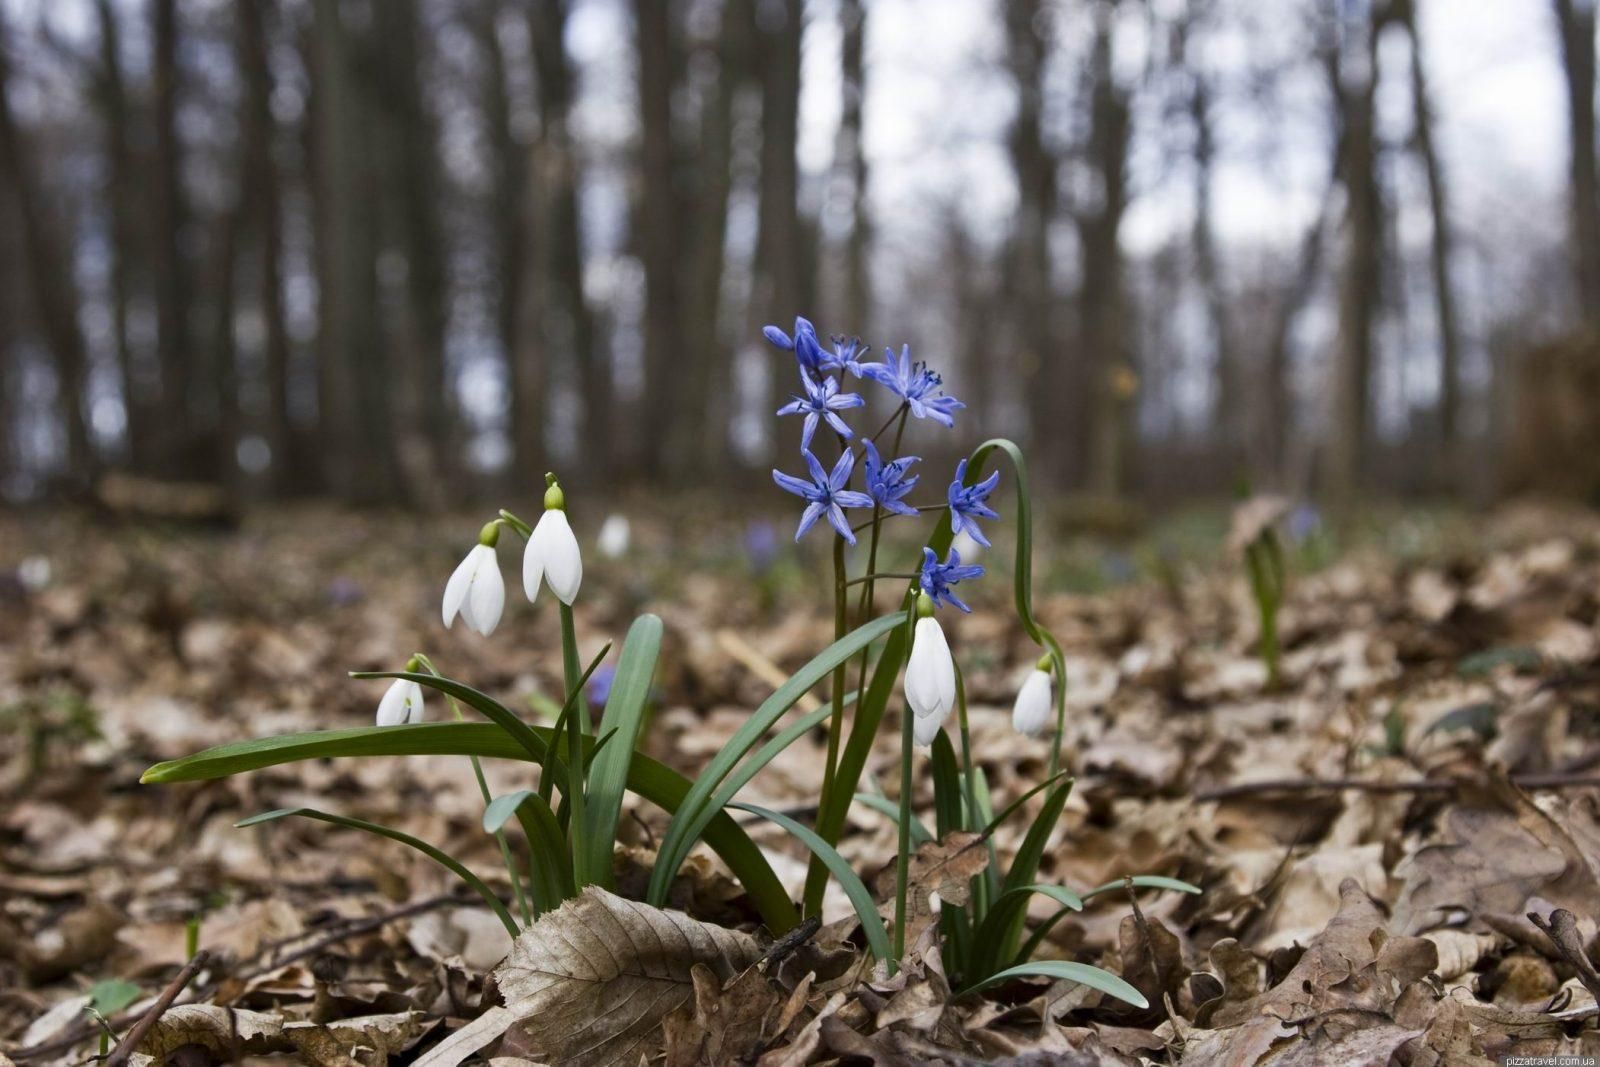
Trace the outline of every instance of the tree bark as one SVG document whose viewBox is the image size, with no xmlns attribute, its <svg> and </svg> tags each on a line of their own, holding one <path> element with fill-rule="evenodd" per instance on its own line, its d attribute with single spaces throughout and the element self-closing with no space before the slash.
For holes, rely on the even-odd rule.
<svg viewBox="0 0 1600 1067">
<path fill-rule="evenodd" d="M 544 234 L 542 275 L 545 304 L 542 321 L 546 352 L 566 354 L 575 364 L 583 403 L 582 448 L 582 477 L 605 483 L 614 465 L 613 399 L 609 355 L 597 342 L 594 315 L 585 292 L 579 191 L 580 173 L 577 151 L 570 125 L 574 98 L 572 61 L 565 47 L 565 31 L 572 0 L 535 0 L 528 14 L 533 47 L 541 131 L 536 149 L 538 200 L 543 209 L 538 231 Z"/>
<path fill-rule="evenodd" d="M 1596 12 L 1592 0 L 1553 0 L 1559 34 L 1568 101 L 1569 157 L 1570 236 L 1579 309 L 1590 328 L 1600 328 L 1600 181 L 1597 177 L 1595 87 L 1596 71 Z"/>
<path fill-rule="evenodd" d="M 872 297 L 868 258 L 871 240 L 871 222 L 867 202 L 869 171 L 863 142 L 863 115 L 866 85 L 864 59 L 867 10 L 862 0 L 841 0 L 838 15 L 841 31 L 841 119 L 835 147 L 834 183 L 845 191 L 845 206 L 851 223 L 844 244 L 842 277 L 844 290 L 839 306 L 841 313 L 838 329 L 843 333 L 868 333 L 871 323 Z"/>
<path fill-rule="evenodd" d="M 4 25 L 0 22 L 0 167 L 13 192 L 22 233 L 23 252 L 38 324 L 53 358 L 57 386 L 58 416 L 66 434 L 66 476 L 77 488 L 86 488 L 95 473 L 96 459 L 91 439 L 85 398 L 88 366 L 87 346 L 78 322 L 79 295 L 74 277 L 69 230 L 44 192 L 32 143 L 11 108 L 9 50 Z"/>
<path fill-rule="evenodd" d="M 153 184 L 152 241 L 161 391 L 160 419 L 163 429 L 162 472 L 169 476 L 192 476 L 191 466 L 197 458 L 193 435 L 195 394 L 201 391 L 192 355 L 190 279 L 183 244 L 189 217 L 182 181 L 183 149 L 177 123 L 178 100 L 181 90 L 181 72 L 178 53 L 181 29 L 177 0 L 152 0 Z"/>
</svg>

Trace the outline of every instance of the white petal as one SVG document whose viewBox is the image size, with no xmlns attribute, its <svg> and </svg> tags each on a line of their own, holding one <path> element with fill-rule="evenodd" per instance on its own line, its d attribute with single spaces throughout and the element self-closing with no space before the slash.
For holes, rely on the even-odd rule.
<svg viewBox="0 0 1600 1067">
<path fill-rule="evenodd" d="M 480 545 L 472 551 L 477 558 L 467 598 L 462 613 L 469 626 L 484 636 L 490 636 L 499 623 L 503 609 L 505 596 L 504 581 L 498 566 L 498 560 L 494 547 Z"/>
<path fill-rule="evenodd" d="M 442 615 L 444 624 L 447 628 L 451 626 L 457 614 L 462 607 L 470 587 L 476 551 L 468 553 L 451 575 L 444 594 Z"/>
<path fill-rule="evenodd" d="M 955 699 L 954 668 L 946 639 L 936 619 L 929 617 L 918 621 L 914 632 L 913 645 L 905 676 L 906 698 L 919 717 L 935 716 L 940 723 L 953 707 Z"/>
<path fill-rule="evenodd" d="M 531 603 L 536 602 L 537 596 L 545 571 L 545 552 L 544 541 L 540 532 L 544 527 L 544 519 L 542 518 L 530 535 L 525 551 L 523 563 L 523 586 L 526 597 Z"/>
<path fill-rule="evenodd" d="M 380 726 L 392 726 L 407 722 L 409 713 L 408 700 L 411 688 L 419 690 L 417 699 L 420 705 L 420 687 L 415 683 L 397 679 L 391 685 L 384 694 L 377 709 L 376 724 Z"/>
<path fill-rule="evenodd" d="M 596 539 L 597 548 L 603 556 L 613 559 L 620 557 L 628 550 L 631 538 L 631 528 L 628 519 L 624 515 L 613 513 L 603 522 Z"/>
<path fill-rule="evenodd" d="M 915 743 L 920 746 L 927 747 L 931 745 L 941 731 L 943 719 L 939 716 L 914 717 L 913 726 L 913 732 Z"/>
<path fill-rule="evenodd" d="M 1035 669 L 1029 675 L 1018 692 L 1013 712 L 1013 726 L 1019 732 L 1029 736 L 1042 736 L 1052 724 L 1053 699 L 1051 675 L 1046 671 Z"/>
<path fill-rule="evenodd" d="M 545 578 L 555 594 L 562 602 L 570 606 L 578 593 L 582 578 L 582 564 L 580 548 L 563 510 L 549 510 L 540 521 L 539 527 L 544 533 L 542 548 L 544 556 Z"/>
</svg>

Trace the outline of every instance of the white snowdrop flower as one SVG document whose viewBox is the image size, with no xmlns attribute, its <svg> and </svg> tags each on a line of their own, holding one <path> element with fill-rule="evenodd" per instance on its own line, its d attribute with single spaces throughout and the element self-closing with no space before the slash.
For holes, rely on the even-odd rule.
<svg viewBox="0 0 1600 1067">
<path fill-rule="evenodd" d="M 1039 737 L 1047 733 L 1052 725 L 1053 717 L 1053 685 L 1051 675 L 1046 667 L 1041 665 L 1030 672 L 1018 692 L 1013 710 L 1013 726 L 1018 732 L 1031 737 Z M 1044 665 L 1048 660 L 1041 660 Z"/>
<path fill-rule="evenodd" d="M 596 543 L 599 551 L 605 558 L 616 559 L 626 553 L 631 543 L 631 526 L 628 519 L 620 514 L 611 514 L 602 524 L 598 533 Z"/>
<path fill-rule="evenodd" d="M 986 547 L 970 535 L 967 530 L 963 529 L 956 534 L 951 543 L 951 548 L 957 552 L 961 560 L 974 564 L 984 552 Z"/>
<path fill-rule="evenodd" d="M 558 599 L 570 606 L 578 593 L 582 578 L 582 562 L 579 547 L 564 511 L 564 493 L 551 477 L 545 496 L 545 512 L 531 533 L 524 556 L 523 577 L 524 590 L 530 602 L 535 601 L 542 581 L 547 582 Z"/>
<path fill-rule="evenodd" d="M 955 705 L 956 693 L 955 668 L 944 632 L 933 614 L 932 600 L 925 593 L 918 596 L 917 612 L 920 617 L 915 626 L 911 653 L 907 665 L 904 682 L 906 697 L 918 721 L 913 725 L 918 744 L 931 744 L 934 736 Z"/>
<path fill-rule="evenodd" d="M 442 608 L 442 615 L 445 626 L 450 627 L 458 613 L 468 628 L 488 637 L 498 625 L 504 606 L 505 590 L 495 548 L 498 537 L 498 524 L 489 523 L 480 534 L 480 543 L 471 550 L 452 574 L 445 590 Z"/>
<path fill-rule="evenodd" d="M 385 693 L 377 709 L 376 725 L 387 726 L 423 722 L 423 692 L 419 683 L 397 678 Z"/>
<path fill-rule="evenodd" d="M 37 593 L 49 585 L 52 577 L 52 566 L 48 557 L 41 555 L 34 555 L 26 558 L 18 565 L 16 572 L 18 581 L 28 593 Z"/>
<path fill-rule="evenodd" d="M 936 738 L 942 730 L 943 718 L 939 716 L 913 716 L 913 736 L 915 744 L 921 747 L 930 747 Z"/>
</svg>

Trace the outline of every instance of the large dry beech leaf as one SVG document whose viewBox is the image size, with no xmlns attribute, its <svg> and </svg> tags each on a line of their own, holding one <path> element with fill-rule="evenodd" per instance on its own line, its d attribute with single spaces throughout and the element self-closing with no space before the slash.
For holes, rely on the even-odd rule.
<svg viewBox="0 0 1600 1067">
<path fill-rule="evenodd" d="M 694 996 L 696 964 L 723 982 L 752 964 L 762 952 L 753 937 L 692 919 L 680 912 L 656 909 L 592 887 L 525 929 L 495 974 L 510 1016 L 521 1021 L 522 1036 L 541 1057 L 568 1067 L 638 1063 L 641 1054 L 652 1053 L 661 1045 L 660 1021 Z"/>
</svg>

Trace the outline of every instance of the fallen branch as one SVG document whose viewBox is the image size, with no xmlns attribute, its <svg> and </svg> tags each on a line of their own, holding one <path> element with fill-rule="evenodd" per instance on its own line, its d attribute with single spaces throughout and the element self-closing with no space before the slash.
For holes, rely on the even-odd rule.
<svg viewBox="0 0 1600 1067">
<path fill-rule="evenodd" d="M 1555 909 L 1547 920 L 1534 911 L 1527 914 L 1528 919 L 1549 938 L 1557 951 L 1575 971 L 1580 981 L 1595 999 L 1600 1003 L 1600 975 L 1584 948 L 1584 939 L 1578 928 L 1576 919 L 1572 912 L 1565 909 Z"/>
<path fill-rule="evenodd" d="M 1448 793 L 1470 784 L 1472 779 L 1461 778 L 1402 781 L 1365 780 L 1352 778 L 1330 779 L 1272 779 L 1234 784 L 1196 792 L 1192 798 L 1198 801 L 1213 801 L 1276 793 L 1324 792 L 1352 790 L 1373 793 Z M 1600 787 L 1600 775 L 1557 774 L 1516 774 L 1509 779 L 1513 785 L 1526 790 L 1546 790 Z"/>
<path fill-rule="evenodd" d="M 156 1000 L 111 1052 L 105 1063 L 105 1067 L 123 1067 L 161 1016 L 170 1008 L 178 996 L 194 977 L 210 960 L 210 953 L 201 949 L 188 961 Z"/>
</svg>

